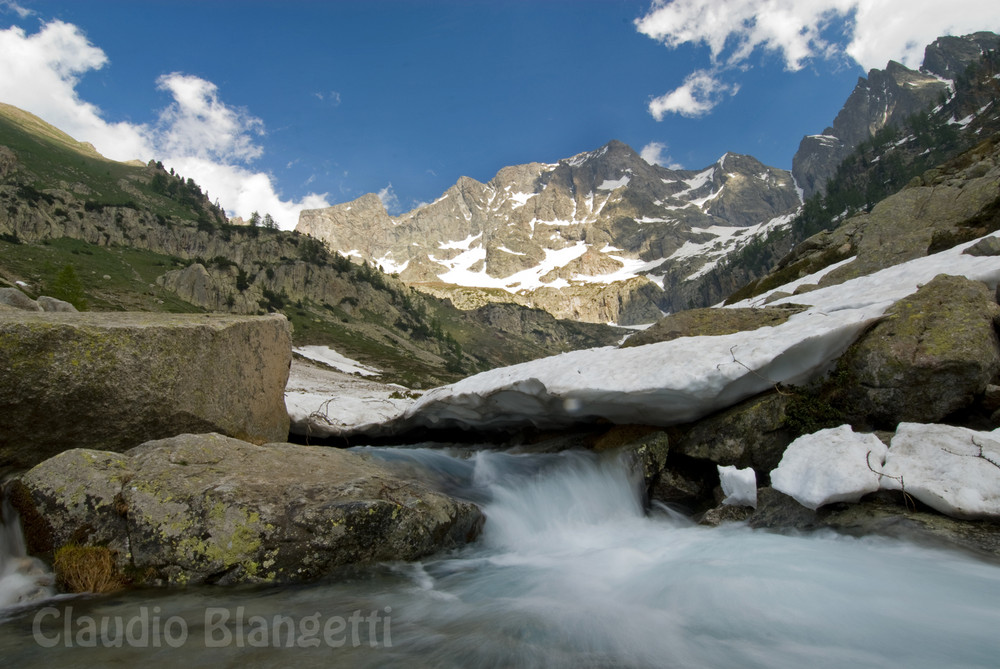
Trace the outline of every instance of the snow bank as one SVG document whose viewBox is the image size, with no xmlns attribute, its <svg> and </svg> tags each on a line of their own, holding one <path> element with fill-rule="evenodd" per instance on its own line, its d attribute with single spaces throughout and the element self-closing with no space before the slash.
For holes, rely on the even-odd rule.
<svg viewBox="0 0 1000 669">
<path fill-rule="evenodd" d="M 381 370 L 368 366 L 349 358 L 326 346 L 311 345 L 294 348 L 293 352 L 313 361 L 321 363 L 347 374 L 357 374 L 363 376 L 376 376 L 381 374 Z"/>
<path fill-rule="evenodd" d="M 541 427 L 556 427 L 582 419 L 603 418 L 613 422 L 670 425 L 692 421 L 773 387 L 777 383 L 799 384 L 825 371 L 868 325 L 880 317 L 888 307 L 940 273 L 963 275 L 995 287 L 1000 279 L 1000 258 L 960 254 L 971 242 L 928 257 L 921 258 L 837 285 L 776 301 L 804 304 L 811 307 L 777 326 L 715 337 L 690 337 L 625 349 L 606 348 L 577 351 L 485 372 L 430 391 L 414 404 L 396 427 L 432 426 L 436 427 L 503 428 L 530 424 Z"/>
<path fill-rule="evenodd" d="M 690 337 L 625 349 L 605 348 L 576 351 L 481 373 L 428 392 L 407 412 L 407 420 L 415 425 L 501 428 L 527 424 L 555 427 L 586 418 L 604 418 L 614 422 L 671 425 L 690 421 L 780 384 L 802 382 L 819 372 L 843 352 L 856 336 L 880 315 L 884 307 L 873 309 L 845 309 L 832 314 L 800 313 L 778 326 L 761 328 L 753 332 L 711 337 Z"/>
<path fill-rule="evenodd" d="M 879 490 L 900 490 L 943 514 L 962 519 L 1000 518 L 1000 429 L 990 432 L 977 431 L 961 427 L 933 424 L 900 423 L 888 449 L 875 435 L 855 433 L 846 425 L 800 437 L 787 448 L 778 467 L 771 472 L 772 486 L 810 509 L 834 502 L 856 502 L 865 494 Z"/>
<path fill-rule="evenodd" d="M 848 424 L 799 437 L 788 446 L 777 468 L 770 473 L 772 487 L 792 497 L 805 507 L 812 509 L 835 502 L 858 502 L 863 495 L 880 490 L 880 471 L 886 458 L 887 446 L 874 435 L 855 433 Z"/>
<path fill-rule="evenodd" d="M 893 438 L 885 464 L 882 485 L 883 489 L 898 490 L 903 489 L 908 494 L 940 512 L 958 518 L 1000 517 L 1000 430 L 982 432 L 960 427 L 930 424 L 900 423 Z"/>
<path fill-rule="evenodd" d="M 372 382 L 353 375 L 319 367 L 293 359 L 285 394 L 285 404 L 290 420 L 290 430 L 296 434 L 314 437 L 327 437 L 371 429 L 375 426 L 399 417 L 413 402 L 412 393 L 399 386 Z"/>
<path fill-rule="evenodd" d="M 756 472 L 751 468 L 738 469 L 734 466 L 725 466 L 717 465 L 722 490 L 725 497 L 721 503 L 725 505 L 748 506 L 756 508 L 757 502 Z"/>
</svg>

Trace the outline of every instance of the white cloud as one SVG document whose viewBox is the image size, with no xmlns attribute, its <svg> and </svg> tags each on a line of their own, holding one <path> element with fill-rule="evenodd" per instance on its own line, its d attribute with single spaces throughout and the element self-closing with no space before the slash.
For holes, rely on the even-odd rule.
<svg viewBox="0 0 1000 669">
<path fill-rule="evenodd" d="M 246 162 L 259 157 L 263 152 L 263 148 L 254 143 L 254 136 L 264 135 L 264 122 L 244 111 L 227 106 L 218 99 L 218 90 L 215 84 L 195 76 L 174 72 L 157 78 L 157 87 L 173 94 L 174 102 L 160 114 L 159 148 L 169 155 L 205 158 L 228 162 Z"/>
<path fill-rule="evenodd" d="M 341 94 L 337 91 L 331 91 L 327 92 L 317 92 L 313 94 L 321 101 L 329 101 L 331 105 L 335 107 L 341 105 Z"/>
<path fill-rule="evenodd" d="M 657 0 L 646 15 L 635 21 L 638 31 L 673 48 L 689 43 L 709 46 L 713 63 L 735 65 L 745 60 L 759 47 L 780 53 L 789 71 L 801 68 L 804 60 L 825 49 L 826 43 L 820 33 L 835 14 L 845 15 L 857 0 L 769 0 L 763 3 L 757 0 L 675 0 L 668 2 Z"/>
<path fill-rule="evenodd" d="M 637 30 L 672 49 L 687 44 L 708 47 L 710 63 L 716 82 L 721 72 L 746 67 L 748 59 L 760 49 L 778 54 L 789 72 L 801 69 L 809 59 L 848 56 L 865 69 L 884 68 L 889 60 L 896 60 L 912 68 L 920 66 L 924 47 L 941 35 L 960 35 L 982 30 L 1000 30 L 1000 4 L 993 0 L 954 0 L 945 6 L 930 0 L 744 0 L 655 0 L 648 12 L 634 22 Z M 703 69 L 691 74 L 680 88 L 655 100 L 649 110 L 658 120 L 668 113 L 704 115 L 713 108 L 711 88 L 699 87 L 697 75 L 708 71 Z M 843 28 L 843 34 L 829 34 L 833 28 Z"/>
<path fill-rule="evenodd" d="M 738 85 L 725 83 L 718 78 L 715 73 L 705 70 L 698 70 L 689 74 L 682 85 L 669 93 L 651 100 L 649 104 L 649 111 L 658 122 L 668 113 L 675 113 L 688 117 L 699 117 L 708 113 L 727 95 L 735 95 L 739 89 Z"/>
<path fill-rule="evenodd" d="M 34 14 L 35 12 L 20 5 L 12 0 L 2 0 L 0 3 L 0 9 L 11 11 L 17 14 L 22 19 L 26 18 Z"/>
<path fill-rule="evenodd" d="M 396 214 L 401 213 L 399 200 L 393 189 L 392 185 L 390 182 L 386 187 L 378 191 L 377 195 L 388 213 L 395 215 Z"/>
<path fill-rule="evenodd" d="M 646 162 L 652 165 L 660 165 L 669 169 L 678 170 L 683 168 L 680 164 L 675 162 L 666 152 L 668 148 L 666 144 L 662 142 L 651 142 L 642 148 L 640 155 Z"/>
<path fill-rule="evenodd" d="M 865 69 L 884 68 L 889 60 L 896 60 L 911 68 L 917 68 L 922 62 L 924 47 L 942 35 L 964 35 L 979 31 L 1000 31 L 1000 4 L 992 0 L 953 0 L 945 5 L 927 0 L 909 0 L 905 3 L 886 0 L 858 0 L 855 25 L 846 53 Z"/>
<path fill-rule="evenodd" d="M 196 157 L 173 157 L 166 163 L 184 177 L 192 177 L 213 200 L 218 197 L 227 210 L 230 210 L 247 220 L 253 211 L 271 214 L 282 229 L 294 228 L 301 210 L 328 207 L 327 194 L 309 194 L 297 202 L 282 199 L 275 189 L 272 178 L 266 173 Z"/>
<path fill-rule="evenodd" d="M 91 45 L 84 34 L 76 26 L 59 21 L 54 21 L 44 25 L 36 34 L 28 35 L 16 25 L 0 32 L 0 100 L 35 114 L 79 140 L 91 142 L 109 158 L 123 160 L 151 156 L 152 150 L 147 128 L 124 123 L 110 123 L 102 119 L 98 108 L 78 98 L 76 87 L 80 76 L 89 71 L 101 69 L 108 61 L 102 50 Z"/>
<path fill-rule="evenodd" d="M 245 111 L 221 102 L 216 84 L 197 77 L 176 72 L 162 75 L 155 84 L 172 95 L 174 101 L 160 113 L 156 125 L 107 122 L 98 107 L 79 98 L 76 88 L 81 76 L 108 64 L 106 53 L 92 44 L 77 26 L 53 20 L 30 35 L 17 25 L 0 32 L 0 100 L 35 114 L 80 141 L 90 142 L 106 157 L 116 160 L 155 158 L 198 183 L 231 214 L 247 218 L 254 211 L 271 214 L 284 230 L 295 227 L 301 209 L 329 206 L 325 194 L 310 193 L 297 202 L 280 198 L 271 175 L 246 166 L 264 152 L 256 140 L 264 135 L 264 122 Z"/>
</svg>

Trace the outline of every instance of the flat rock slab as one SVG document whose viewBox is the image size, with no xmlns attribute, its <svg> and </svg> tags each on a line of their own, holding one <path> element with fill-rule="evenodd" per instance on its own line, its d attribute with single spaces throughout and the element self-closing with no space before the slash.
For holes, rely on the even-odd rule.
<svg viewBox="0 0 1000 669">
<path fill-rule="evenodd" d="M 0 312 L 0 467 L 27 468 L 65 450 L 78 447 L 120 452 L 149 440 L 193 432 L 218 432 L 257 443 L 287 440 L 289 421 L 283 400 L 291 356 L 290 328 L 282 315 L 255 317 L 208 314 L 174 314 L 123 312 L 48 313 Z"/>
<path fill-rule="evenodd" d="M 293 582 L 317 578 L 342 565 L 416 559 L 444 548 L 460 545 L 476 537 L 484 519 L 478 507 L 399 476 L 371 457 L 338 449 L 277 443 L 260 446 L 216 434 L 187 435 L 145 443 L 124 453 L 76 449 L 59 454 L 28 471 L 15 486 L 12 498 L 22 515 L 29 549 L 41 555 L 68 543 L 109 547 L 115 555 L 120 569 L 137 583 L 158 584 Z"/>
</svg>

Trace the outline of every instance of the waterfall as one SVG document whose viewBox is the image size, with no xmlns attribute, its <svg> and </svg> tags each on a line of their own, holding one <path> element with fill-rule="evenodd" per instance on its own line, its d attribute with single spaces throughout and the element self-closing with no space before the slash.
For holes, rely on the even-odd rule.
<svg viewBox="0 0 1000 669">
<path fill-rule="evenodd" d="M 40 560 L 27 555 L 25 543 L 19 516 L 17 512 L 0 489 L 0 609 L 16 606 L 52 596 L 53 575 Z"/>
</svg>

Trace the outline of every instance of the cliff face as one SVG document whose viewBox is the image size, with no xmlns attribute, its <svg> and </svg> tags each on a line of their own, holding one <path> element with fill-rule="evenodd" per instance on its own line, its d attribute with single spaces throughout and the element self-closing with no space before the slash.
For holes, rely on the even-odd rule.
<svg viewBox="0 0 1000 669">
<path fill-rule="evenodd" d="M 330 249 L 380 265 L 415 286 L 443 295 L 460 287 L 465 300 L 470 288 L 484 289 L 482 299 L 511 301 L 540 307 L 558 316 L 593 322 L 642 323 L 656 318 L 668 302 L 664 278 L 682 264 L 688 274 L 699 270 L 744 236 L 793 214 L 801 204 L 789 172 L 765 166 L 750 156 L 727 154 L 714 164 L 698 171 L 672 170 L 648 163 L 627 145 L 613 141 L 602 148 L 551 164 L 532 163 L 504 168 L 486 184 L 463 177 L 437 201 L 397 217 L 390 217 L 374 195 L 325 209 L 302 212 L 297 230 L 322 240 Z"/>
<path fill-rule="evenodd" d="M 954 91 L 954 82 L 970 64 L 980 59 L 984 53 L 1000 44 L 1000 36 L 984 32 L 961 37 L 941 37 L 926 48 L 924 62 L 918 72 L 891 60 L 884 70 L 872 69 L 866 78 L 860 78 L 857 85 L 834 120 L 821 134 L 804 137 L 794 158 L 792 172 L 805 197 L 824 191 L 824 185 L 834 174 L 838 165 L 861 143 L 886 126 L 900 126 L 908 116 L 927 109 Z"/>
</svg>

